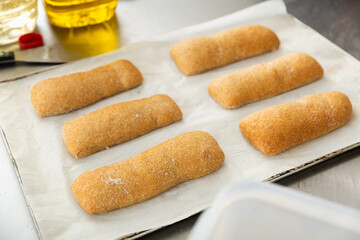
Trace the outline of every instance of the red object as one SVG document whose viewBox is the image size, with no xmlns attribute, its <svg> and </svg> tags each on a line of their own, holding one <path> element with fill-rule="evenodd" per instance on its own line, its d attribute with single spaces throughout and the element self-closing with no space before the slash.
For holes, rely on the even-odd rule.
<svg viewBox="0 0 360 240">
<path fill-rule="evenodd" d="M 20 36 L 18 41 L 21 49 L 26 49 L 35 48 L 43 45 L 43 39 L 41 34 L 37 33 L 27 33 L 29 34 L 25 34 L 21 36 Z"/>
</svg>

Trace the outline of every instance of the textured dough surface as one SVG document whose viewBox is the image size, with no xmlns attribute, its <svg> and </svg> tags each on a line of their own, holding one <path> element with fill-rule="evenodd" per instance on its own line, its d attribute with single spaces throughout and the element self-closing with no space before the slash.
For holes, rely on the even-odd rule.
<svg viewBox="0 0 360 240">
<path fill-rule="evenodd" d="M 133 101 L 114 104 L 72 120 L 66 123 L 63 127 L 62 133 L 64 138 L 65 144 L 69 152 L 76 157 L 82 157 L 142 135 L 157 128 L 173 123 L 182 119 L 182 113 L 179 107 L 171 98 L 166 95 L 157 94 L 151 97 Z"/>
<path fill-rule="evenodd" d="M 143 78 L 139 70 L 130 62 L 126 60 L 119 60 L 112 63 L 99 67 L 87 72 L 81 72 L 48 79 L 38 82 L 31 90 L 31 102 L 37 113 L 42 117 L 66 113 L 78 109 L 96 102 L 102 99 L 123 91 L 127 90 L 141 84 L 143 80 Z"/>
<path fill-rule="evenodd" d="M 173 45 L 170 52 L 180 70 L 186 75 L 191 75 L 201 73 L 211 69 L 226 65 L 247 58 L 278 49 L 280 42 L 276 34 L 268 28 L 258 25 L 247 25 L 220 32 L 212 36 L 206 37 L 201 37 L 184 40 Z"/>
<path fill-rule="evenodd" d="M 205 132 L 198 131 L 183 134 L 168 140 L 133 157 L 114 164 L 91 170 L 80 175 L 71 185 L 71 189 L 76 199 L 84 210 L 89 213 L 102 213 L 133 204 L 146 200 L 155 196 L 182 182 L 203 176 L 219 168 L 226 157 L 217 142 L 212 136 Z"/>
<path fill-rule="evenodd" d="M 262 64 L 255 65 L 251 67 L 221 76 L 215 79 L 209 84 L 208 89 L 209 92 L 216 101 L 226 108 L 234 108 L 239 107 L 245 104 L 257 101 L 274 96 L 279 94 L 312 82 L 322 77 L 324 72 L 322 67 L 315 59 L 308 55 L 303 53 L 292 53 Z"/>
<path fill-rule="evenodd" d="M 295 102 L 287 103 L 267 108 L 256 112 L 246 117 L 240 122 L 239 126 L 242 133 L 249 142 L 266 155 L 274 155 L 294 146 L 318 137 L 331 131 L 341 126 L 349 120 L 352 112 L 352 106 L 350 101 L 345 94 L 338 92 L 329 92 L 319 94 L 309 95 L 301 98 Z"/>
</svg>

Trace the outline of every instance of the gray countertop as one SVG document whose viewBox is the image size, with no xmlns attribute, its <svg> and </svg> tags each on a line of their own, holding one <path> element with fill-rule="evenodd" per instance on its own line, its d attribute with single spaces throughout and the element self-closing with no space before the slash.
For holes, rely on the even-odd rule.
<svg viewBox="0 0 360 240">
<path fill-rule="evenodd" d="M 191 25 L 207 21 L 236 11 L 262 1 L 256 0 L 174 0 L 170 1 L 164 0 L 119 0 L 116 12 L 116 17 L 105 24 L 84 29 L 74 30 L 59 29 L 50 25 L 47 20 L 41 2 L 39 4 L 39 11 L 37 31 L 43 34 L 46 45 L 60 42 L 65 45 L 75 42 L 75 46 L 83 49 L 84 57 L 90 56 L 113 50 L 119 47 Z M 350 152 L 294 175 L 281 180 L 279 184 L 355 208 L 360 209 L 360 149 L 355 149 Z M 323 35 L 356 58 L 360 60 L 360 0 L 285 0 L 288 12 Z M 0 179 L 4 184 L 0 189 L 0 215 L 4 217 L 0 221 L 0 239 L 38 239 L 12 165 L 8 157 L 4 146 L 0 143 Z M 189 218 L 159 230 L 143 237 L 143 239 L 185 239 L 196 220 L 198 215 Z M 103 41 L 92 41 L 87 35 L 90 29 L 94 34 L 106 33 L 103 29 L 111 29 L 113 34 L 107 35 L 108 38 Z M 18 45 L 14 44 L 0 47 L 0 49 L 17 49 Z M 106 48 L 102 47 L 105 41 L 110 42 Z"/>
</svg>

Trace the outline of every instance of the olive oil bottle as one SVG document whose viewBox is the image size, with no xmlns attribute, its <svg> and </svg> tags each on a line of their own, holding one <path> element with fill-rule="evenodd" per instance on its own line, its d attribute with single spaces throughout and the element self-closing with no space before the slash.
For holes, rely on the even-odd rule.
<svg viewBox="0 0 360 240">
<path fill-rule="evenodd" d="M 96 24 L 104 22 L 110 19 L 114 15 L 116 6 L 117 4 L 117 0 L 44 0 L 44 4 L 47 15 L 50 23 L 56 26 L 64 28 L 73 28 Z"/>
</svg>

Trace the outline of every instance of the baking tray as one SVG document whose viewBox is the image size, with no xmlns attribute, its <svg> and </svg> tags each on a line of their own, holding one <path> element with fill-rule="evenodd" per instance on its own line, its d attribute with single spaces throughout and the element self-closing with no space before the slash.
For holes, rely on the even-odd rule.
<svg viewBox="0 0 360 240">
<path fill-rule="evenodd" d="M 264 182 L 275 182 L 284 179 L 293 175 L 296 173 L 303 172 L 316 165 L 324 162 L 340 155 L 356 149 L 360 149 L 360 142 L 359 142 L 325 155 L 319 158 L 312 160 L 293 168 L 287 170 L 272 176 L 264 180 Z M 23 186 L 20 173 L 19 172 L 15 158 L 14 158 L 7 140 L 6 135 L 2 128 L 0 127 L 1 135 L 4 142 L 10 159 L 13 165 L 21 187 L 23 190 Z M 162 227 L 159 228 L 151 229 L 136 233 L 130 234 L 126 236 L 119 238 L 120 240 L 126 239 L 130 240 L 132 239 L 136 239 L 140 237 L 144 236 L 158 230 L 162 228 Z M 24 195 L 26 202 L 37 232 L 40 239 L 42 239 L 41 233 L 35 217 L 26 197 L 26 195 Z"/>
<path fill-rule="evenodd" d="M 336 65 L 338 61 L 342 62 L 345 66 L 343 71 L 339 70 L 338 76 L 330 76 L 331 72 L 327 72 L 327 83 L 332 84 L 336 84 L 344 78 L 352 83 L 356 82 L 356 77 L 358 73 L 354 70 L 359 70 L 359 63 L 350 56 L 307 27 L 298 22 L 296 19 L 284 12 L 284 5 L 277 1 L 272 2 L 266 2 L 261 5 L 261 10 L 258 6 L 212 21 L 212 22 L 192 27 L 161 37 L 153 39 L 151 41 L 130 45 L 118 51 L 105 55 L 79 61 L 72 64 L 62 66 L 51 71 L 40 74 L 38 77 L 34 76 L 26 80 L 22 80 L 13 85 L 10 83 L 5 84 L 0 90 L 6 91 L 5 87 L 13 87 L 14 91 L 10 94 L 18 94 L 17 92 L 22 90 L 27 92 L 31 86 L 24 87 L 25 83 L 20 83 L 23 81 L 33 84 L 41 79 L 39 77 L 43 78 L 62 73 L 65 71 L 80 71 L 100 65 L 115 59 L 115 54 L 124 56 L 125 52 L 133 52 L 129 56 L 133 58 L 135 65 L 142 64 L 140 70 L 144 70 L 149 78 L 144 80 L 144 86 L 105 100 L 86 108 L 70 114 L 66 114 L 62 116 L 41 120 L 37 119 L 35 124 L 48 125 L 59 120 L 56 124 L 59 128 L 64 121 L 75 117 L 107 105 L 116 101 L 121 101 L 138 98 L 137 91 L 141 92 L 144 88 L 149 87 L 149 79 L 154 75 L 154 71 L 150 70 L 146 70 L 144 65 L 152 65 L 144 60 L 141 62 L 136 60 L 142 53 L 136 52 L 141 48 L 144 50 L 144 46 L 154 46 L 154 48 L 145 48 L 149 53 L 161 53 L 157 50 L 164 50 L 163 46 L 166 45 L 166 52 L 168 53 L 167 47 L 174 42 L 178 41 L 182 38 L 187 38 L 193 36 L 206 35 L 241 24 L 257 23 L 266 25 L 267 23 L 271 25 L 272 17 L 269 16 L 261 21 L 256 19 L 256 14 L 265 14 L 264 10 L 269 10 L 269 4 L 276 5 L 271 14 L 274 14 L 280 22 L 275 28 L 275 32 L 279 32 L 282 42 L 283 40 L 282 49 L 276 52 L 253 58 L 205 73 L 188 79 L 180 74 L 175 75 L 178 77 L 181 76 L 181 79 L 177 79 L 173 84 L 177 86 L 182 82 L 190 85 L 199 84 L 201 78 L 212 78 L 216 75 L 221 75 L 236 68 L 249 66 L 253 64 L 270 60 L 283 54 L 290 50 L 298 49 L 307 51 L 316 58 L 324 59 L 325 62 L 328 58 L 328 54 L 337 54 L 336 59 L 332 62 L 328 62 L 326 70 L 330 70 L 337 69 Z M 358 116 L 358 103 L 354 102 L 356 108 L 356 113 L 350 122 L 346 126 L 323 137 L 315 140 L 308 144 L 303 144 L 286 152 L 285 154 L 274 158 L 268 158 L 272 161 L 267 161 L 267 165 L 284 163 L 285 165 L 272 173 L 274 174 L 264 174 L 264 172 L 241 172 L 240 175 L 244 173 L 246 177 L 250 174 L 256 174 L 249 180 L 264 181 L 275 181 L 288 176 L 317 164 L 325 161 L 344 152 L 351 150 L 359 146 L 359 138 L 349 138 L 347 134 L 351 134 L 358 129 L 359 125 L 356 123 Z M 34 202 L 26 194 L 32 194 L 31 188 L 29 188 L 29 177 L 25 175 L 23 166 L 25 152 L 19 150 L 19 147 L 27 147 L 28 143 L 25 139 L 16 138 L 15 134 L 24 134 L 19 136 L 32 138 L 30 133 L 16 132 L 17 129 L 11 129 L 13 123 L 15 128 L 21 126 L 16 122 L 9 122 L 16 120 L 16 114 L 10 115 L 4 112 L 2 118 L 9 117 L 10 120 L 2 131 L 3 139 L 4 137 L 9 153 L 10 157 L 14 165 L 28 205 L 34 220 L 35 225 L 40 237 L 49 238 L 46 234 L 41 234 L 41 229 L 53 227 L 49 225 L 45 227 L 44 217 L 40 218 L 40 224 L 38 221 L 38 209 L 34 208 Z M 237 115 L 236 122 L 246 113 L 286 101 L 294 100 L 301 96 L 318 91 L 318 89 L 327 90 L 332 87 L 324 87 L 324 81 L 318 81 L 315 83 L 276 97 L 256 103 L 247 105 L 238 110 L 227 111 L 223 109 L 214 102 L 209 96 L 205 95 L 204 91 L 199 92 L 199 96 L 206 96 L 206 102 L 205 107 L 213 108 L 217 111 L 219 111 L 227 117 L 231 115 Z M 137 151 L 146 149 L 155 142 L 159 143 L 169 138 L 169 136 L 177 135 L 176 129 L 183 125 L 175 124 L 165 128 L 154 131 L 142 137 L 123 144 L 108 152 L 106 151 L 89 156 L 86 160 L 74 163 L 74 166 L 83 163 L 89 166 L 77 170 L 79 171 L 71 174 L 70 180 L 80 173 L 91 167 L 105 165 L 104 162 L 94 162 L 95 158 L 109 157 L 109 154 L 118 152 L 127 148 L 132 144 L 139 142 L 138 145 L 141 145 Z M 305 41 L 319 41 L 317 46 L 312 46 L 308 44 L 298 45 L 302 42 L 296 38 L 294 44 L 290 41 L 292 37 L 286 37 L 293 34 L 290 29 L 288 34 L 284 34 L 284 24 L 289 24 L 289 22 L 299 27 L 299 31 L 303 34 L 310 34 Z M 236 148 L 242 148 L 247 151 L 246 156 L 250 155 L 249 160 L 255 164 L 257 159 L 263 157 L 263 155 L 241 139 L 241 135 L 236 126 L 230 131 L 236 131 L 236 139 L 241 140 L 241 146 L 237 145 L 231 147 Z M 188 183 L 170 190 L 169 194 L 165 193 L 160 197 L 155 199 L 163 199 L 163 196 L 168 196 L 184 189 L 184 186 L 191 186 L 193 190 L 193 185 L 198 186 L 198 182 L 208 183 L 207 181 L 220 176 L 218 172 L 210 176 Z M 173 219 L 156 227 L 148 227 L 142 229 L 153 229 L 146 231 L 131 231 L 137 234 L 123 234 L 122 237 L 129 237 L 136 238 L 153 231 L 159 228 L 180 220 L 186 216 L 182 215 L 178 215 L 179 217 Z M 141 208 L 141 206 L 148 206 L 149 202 L 154 203 L 154 199 L 145 202 L 144 205 L 139 204 L 134 207 L 126 208 L 124 213 L 122 209 L 106 215 L 110 218 L 120 213 L 122 214 L 136 208 Z M 171 60 L 170 62 L 159 62 L 171 71 L 179 71 Z M 231 156 L 228 150 L 232 150 L 226 146 L 219 144 L 223 147 L 228 159 L 224 162 L 228 164 L 230 159 L 234 160 L 235 155 Z M 302 161 L 300 165 L 293 161 L 291 165 L 286 161 L 290 160 L 285 158 L 290 158 L 295 156 Z M 187 216 L 194 214 L 202 210 L 208 205 L 206 204 L 196 209 L 192 209 Z M 17 97 L 18 103 L 28 101 L 28 95 Z M 64 205 L 76 210 L 79 209 L 79 213 L 82 213 L 80 207 L 71 202 L 71 205 Z M 26 111 L 30 112 L 31 117 L 35 117 L 32 108 L 27 102 Z M 189 111 L 185 107 L 185 120 L 189 119 L 194 120 L 194 116 L 189 116 Z M 214 129 L 215 137 L 221 143 L 226 142 Z M 332 49 L 332 51 L 324 51 L 320 48 L 323 44 Z M 345 93 L 350 93 L 354 99 L 354 89 L 345 89 Z M 310 149 L 313 151 L 318 151 L 316 154 L 302 155 Z M 121 152 L 122 160 L 134 153 L 125 153 Z M 343 139 L 344 143 L 338 143 L 327 140 L 336 139 Z M 212 79 L 208 79 L 201 84 L 201 89 L 206 88 L 207 82 Z M 22 111 L 19 109 L 25 109 L 14 105 L 12 111 Z M 181 106 L 186 105 L 186 101 L 181 103 L 181 99 L 177 95 L 176 102 L 180 101 Z M 326 149 L 318 150 L 321 143 L 326 145 Z M 313 149 L 314 142 L 318 143 L 316 149 Z M 48 205 L 57 208 L 58 206 L 49 204 L 52 202 L 50 200 Z M 37 180 L 32 177 L 33 185 Z M 144 146 L 145 141 L 152 141 Z M 61 150 L 53 152 L 58 155 Z M 326 150 L 330 144 L 330 151 Z M 224 166 L 220 170 L 224 173 Z M 22 155 L 22 160 L 17 157 Z M 341 149 L 334 152 L 333 149 Z M 230 166 L 234 165 L 227 165 L 227 170 Z M 145 94 L 139 97 L 146 97 Z M 172 135 L 167 132 L 174 132 Z M 153 78 L 151 80 L 155 81 L 157 79 Z M 350 127 L 355 125 L 355 129 Z M 68 156 L 62 155 L 64 157 L 68 158 Z M 205 128 L 210 129 L 206 125 Z M 38 151 L 42 151 L 39 147 Z M 69 161 L 67 158 L 63 160 Z M 306 159 L 314 159 L 309 161 Z M 69 169 L 73 171 L 77 169 Z M 5 131 L 7 135 L 5 138 Z M 333 58 L 329 58 L 329 61 Z M 199 122 L 202 124 L 205 122 Z M 113 158 L 111 161 L 115 161 Z"/>
</svg>

